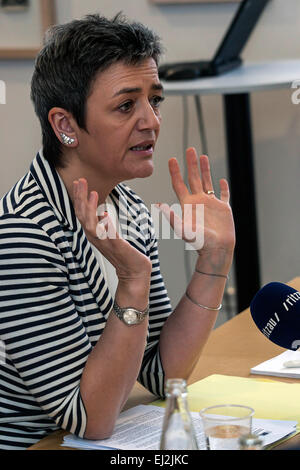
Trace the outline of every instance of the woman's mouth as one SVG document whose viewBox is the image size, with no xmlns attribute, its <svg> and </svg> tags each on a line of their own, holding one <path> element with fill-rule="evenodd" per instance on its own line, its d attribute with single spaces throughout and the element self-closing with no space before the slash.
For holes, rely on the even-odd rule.
<svg viewBox="0 0 300 470">
<path fill-rule="evenodd" d="M 131 147 L 130 150 L 131 151 L 141 156 L 148 156 L 153 154 L 153 149 L 154 151 L 153 144 L 151 143 L 149 144 L 141 144 Z"/>
</svg>

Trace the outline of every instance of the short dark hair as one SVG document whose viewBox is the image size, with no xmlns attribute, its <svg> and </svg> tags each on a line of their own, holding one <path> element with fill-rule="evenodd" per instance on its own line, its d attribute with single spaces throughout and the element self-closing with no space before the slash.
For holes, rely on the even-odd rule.
<svg viewBox="0 0 300 470">
<path fill-rule="evenodd" d="M 44 45 L 37 57 L 35 63 L 35 68 L 31 83 L 31 97 L 37 115 L 41 123 L 44 157 L 56 167 L 63 167 L 62 154 L 62 145 L 56 137 L 48 119 L 48 113 L 52 107 L 62 107 L 71 113 L 80 127 L 86 131 L 86 102 L 94 80 L 99 71 L 103 71 L 116 62 L 121 61 L 127 64 L 135 65 L 148 58 L 153 58 L 157 65 L 162 51 L 160 39 L 155 33 L 145 26 L 137 22 L 131 22 L 120 12 L 110 20 L 98 14 L 87 15 L 83 19 L 75 20 L 62 25 L 56 25 L 49 29 L 45 36 Z"/>
</svg>

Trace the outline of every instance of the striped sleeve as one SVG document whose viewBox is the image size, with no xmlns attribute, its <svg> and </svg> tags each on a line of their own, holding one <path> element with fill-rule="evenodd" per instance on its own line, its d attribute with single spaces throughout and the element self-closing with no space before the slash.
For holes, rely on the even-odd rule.
<svg viewBox="0 0 300 470">
<path fill-rule="evenodd" d="M 83 438 L 86 425 L 86 414 L 80 394 L 80 380 L 82 371 L 91 349 L 91 345 L 69 292 L 68 285 L 67 270 L 63 259 L 55 244 L 51 242 L 47 234 L 29 219 L 12 215 L 1 216 L 0 225 L 0 337 L 5 349 L 7 372 L 13 368 L 17 371 L 18 377 L 11 376 L 12 385 L 17 382 L 34 397 L 39 406 L 58 426 Z"/>
</svg>

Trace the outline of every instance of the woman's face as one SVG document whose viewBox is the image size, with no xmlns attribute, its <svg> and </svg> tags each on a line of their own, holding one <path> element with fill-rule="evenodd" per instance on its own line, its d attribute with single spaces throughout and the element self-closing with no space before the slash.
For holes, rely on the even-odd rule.
<svg viewBox="0 0 300 470">
<path fill-rule="evenodd" d="M 87 132 L 80 130 L 78 137 L 79 145 L 76 150 L 81 164 L 87 171 L 100 172 L 101 176 L 118 182 L 138 177 L 145 177 L 151 175 L 153 171 L 153 152 L 159 134 L 161 118 L 160 111 L 160 104 L 163 92 L 158 76 L 156 62 L 152 59 L 148 59 L 137 65 L 126 65 L 120 62 L 113 65 L 103 72 L 99 73 L 93 85 L 92 90 L 87 100 L 86 125 Z"/>
</svg>

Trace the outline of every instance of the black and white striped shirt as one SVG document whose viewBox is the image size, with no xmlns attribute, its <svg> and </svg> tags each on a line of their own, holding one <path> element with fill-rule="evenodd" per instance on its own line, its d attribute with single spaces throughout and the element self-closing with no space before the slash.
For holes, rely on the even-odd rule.
<svg viewBox="0 0 300 470">
<path fill-rule="evenodd" d="M 93 251 L 76 216 L 64 184 L 56 171 L 39 152 L 31 164 L 30 171 L 10 190 L 0 202 L 0 436 L 0 449 L 24 449 L 60 427 L 83 438 L 86 425 L 86 414 L 80 394 L 80 379 L 88 356 L 101 335 L 106 323 L 113 301 L 109 288 Z M 134 246 L 150 258 L 153 265 L 149 303 L 150 311 L 148 336 L 143 362 L 138 380 L 155 395 L 163 396 L 164 373 L 160 359 L 158 345 L 161 328 L 172 309 L 160 271 L 157 244 L 149 211 L 138 196 L 126 185 L 118 184 L 109 195 L 115 205 L 123 235 Z"/>
</svg>

